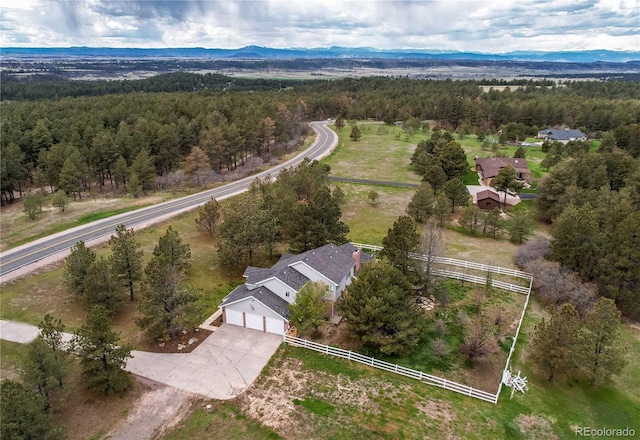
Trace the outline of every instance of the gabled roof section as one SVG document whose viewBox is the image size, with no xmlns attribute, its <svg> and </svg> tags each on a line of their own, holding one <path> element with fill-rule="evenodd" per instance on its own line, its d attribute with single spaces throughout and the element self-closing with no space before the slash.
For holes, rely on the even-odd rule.
<svg viewBox="0 0 640 440">
<path fill-rule="evenodd" d="M 289 311 L 288 304 L 285 300 L 281 298 L 266 287 L 260 287 L 252 290 L 248 290 L 245 284 L 242 284 L 227 295 L 222 301 L 220 307 L 241 301 L 248 298 L 253 298 L 260 302 L 284 318 L 288 318 Z"/>
<path fill-rule="evenodd" d="M 485 178 L 492 178 L 496 176 L 501 169 L 509 165 L 513 166 L 518 172 L 529 172 L 526 159 L 522 158 L 477 158 L 475 161 L 476 165 L 481 167 Z"/>
<path fill-rule="evenodd" d="M 476 195 L 478 201 L 483 200 L 488 198 L 493 200 L 497 202 L 500 202 L 500 198 L 498 194 L 490 190 L 485 190 L 478 192 Z"/>
<path fill-rule="evenodd" d="M 298 291 L 310 279 L 290 266 L 302 262 L 338 285 L 349 274 L 356 263 L 351 254 L 358 249 L 349 243 L 338 246 L 334 244 L 327 245 L 296 255 L 284 254 L 278 262 L 270 269 L 248 267 L 244 274 L 248 284 L 256 285 L 269 278 L 275 277 Z M 361 251 L 361 262 L 371 261 L 372 257 Z"/>
</svg>

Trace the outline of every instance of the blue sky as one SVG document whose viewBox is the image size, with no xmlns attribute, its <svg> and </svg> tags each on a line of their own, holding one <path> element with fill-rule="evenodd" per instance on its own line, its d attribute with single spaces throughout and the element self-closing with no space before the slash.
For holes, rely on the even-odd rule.
<svg viewBox="0 0 640 440">
<path fill-rule="evenodd" d="M 249 44 L 279 48 L 298 47 L 312 48 L 333 46 L 360 47 L 374 47 L 380 49 L 436 49 L 500 53 L 519 50 L 553 51 L 607 49 L 640 51 L 640 0 L 441 0 L 437 1 L 327 0 L 191 0 L 173 1 L 139 0 L 131 1 L 105 0 L 0 0 L 0 47 L 56 47 L 81 46 L 162 48 L 175 47 L 238 48 Z"/>
</svg>

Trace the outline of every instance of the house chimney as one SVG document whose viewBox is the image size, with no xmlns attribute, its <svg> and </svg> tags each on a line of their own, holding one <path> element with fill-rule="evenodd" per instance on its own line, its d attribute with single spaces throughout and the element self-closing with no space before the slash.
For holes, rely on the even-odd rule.
<svg viewBox="0 0 640 440">
<path fill-rule="evenodd" d="M 360 249 L 356 249 L 352 254 L 352 258 L 354 259 L 355 263 L 355 271 L 357 271 L 360 269 L 361 265 L 361 253 Z"/>
</svg>

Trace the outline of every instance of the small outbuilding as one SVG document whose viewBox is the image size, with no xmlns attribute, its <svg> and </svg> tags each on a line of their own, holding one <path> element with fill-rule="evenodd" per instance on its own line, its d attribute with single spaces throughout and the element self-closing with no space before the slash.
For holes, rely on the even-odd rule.
<svg viewBox="0 0 640 440">
<path fill-rule="evenodd" d="M 482 210 L 492 210 L 500 207 L 500 199 L 499 194 L 493 191 L 487 189 L 479 192 L 476 195 L 478 208 Z"/>
</svg>

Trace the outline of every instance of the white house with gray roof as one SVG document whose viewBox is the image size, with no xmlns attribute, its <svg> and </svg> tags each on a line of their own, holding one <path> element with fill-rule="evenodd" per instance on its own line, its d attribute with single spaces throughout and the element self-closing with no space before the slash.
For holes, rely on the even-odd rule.
<svg viewBox="0 0 640 440">
<path fill-rule="evenodd" d="M 558 141 L 565 144 L 571 141 L 578 140 L 583 141 L 587 141 L 587 135 L 580 130 L 572 129 L 563 129 L 547 128 L 547 129 L 539 131 L 536 137 L 542 139 L 550 141 Z"/>
<path fill-rule="evenodd" d="M 245 283 L 239 286 L 226 296 L 220 305 L 225 323 L 277 334 L 284 334 L 289 327 L 288 314 L 288 306 L 295 301 L 297 294 L 308 281 L 321 282 L 327 286 L 326 300 L 336 302 L 342 293 L 360 267 L 361 262 L 368 261 L 373 258 L 350 244 L 339 245 L 329 244 L 297 255 L 283 254 L 278 262 L 271 268 L 247 267 L 243 275 L 246 279 Z"/>
</svg>

